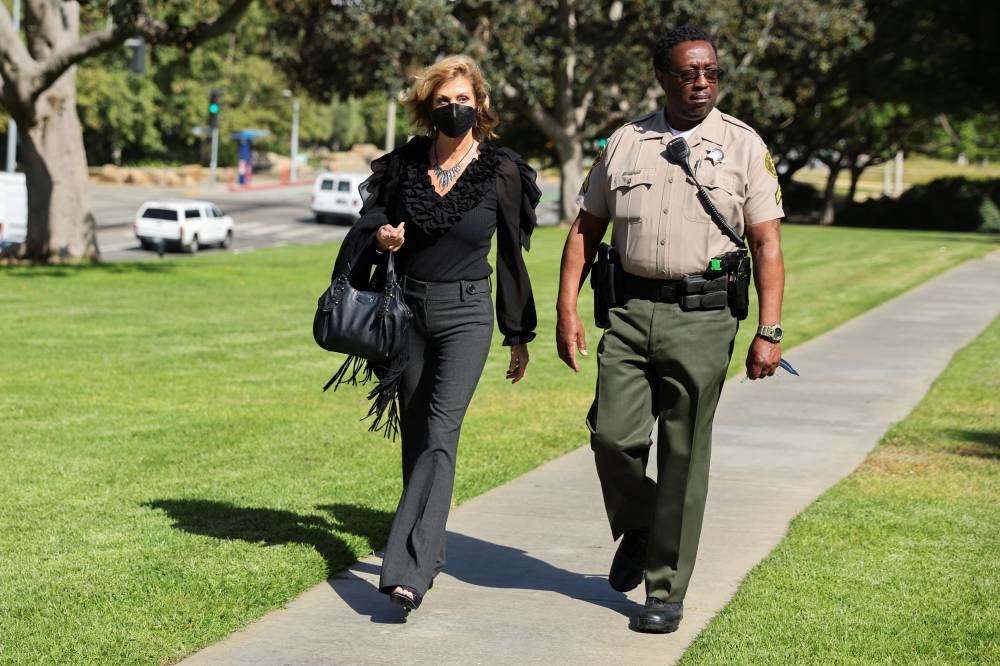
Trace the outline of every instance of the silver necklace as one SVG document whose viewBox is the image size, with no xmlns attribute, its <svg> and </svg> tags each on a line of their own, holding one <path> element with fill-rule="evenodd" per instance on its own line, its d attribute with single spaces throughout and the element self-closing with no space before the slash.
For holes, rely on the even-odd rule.
<svg viewBox="0 0 1000 666">
<path fill-rule="evenodd" d="M 447 169 L 443 169 L 438 159 L 436 144 L 434 146 L 434 161 L 433 170 L 441 189 L 447 189 L 451 183 L 458 175 L 463 163 L 476 145 L 473 141 L 466 153 L 453 167 Z"/>
</svg>

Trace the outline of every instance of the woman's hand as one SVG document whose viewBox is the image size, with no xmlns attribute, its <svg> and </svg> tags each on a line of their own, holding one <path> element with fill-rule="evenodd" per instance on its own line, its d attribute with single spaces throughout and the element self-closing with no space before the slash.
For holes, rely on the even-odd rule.
<svg viewBox="0 0 1000 666">
<path fill-rule="evenodd" d="M 394 252 L 398 251 L 404 242 L 405 230 L 405 222 L 401 222 L 398 226 L 394 227 L 389 224 L 382 225 L 377 232 L 376 238 L 378 249 L 383 252 L 388 251 Z"/>
<path fill-rule="evenodd" d="M 506 378 L 511 380 L 511 384 L 516 383 L 523 378 L 529 361 L 529 356 L 527 344 L 517 344 L 511 346 L 511 356 L 509 368 L 506 374 Z"/>
</svg>

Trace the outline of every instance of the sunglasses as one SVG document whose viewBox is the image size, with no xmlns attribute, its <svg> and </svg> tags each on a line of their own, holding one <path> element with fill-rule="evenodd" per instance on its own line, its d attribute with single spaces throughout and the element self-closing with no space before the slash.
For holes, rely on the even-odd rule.
<svg viewBox="0 0 1000 666">
<path fill-rule="evenodd" d="M 725 70 L 717 67 L 710 67 L 705 69 L 689 69 L 679 70 L 667 69 L 668 73 L 677 78 L 684 84 L 691 84 L 695 82 L 703 75 L 709 83 L 715 83 L 725 74 Z"/>
</svg>

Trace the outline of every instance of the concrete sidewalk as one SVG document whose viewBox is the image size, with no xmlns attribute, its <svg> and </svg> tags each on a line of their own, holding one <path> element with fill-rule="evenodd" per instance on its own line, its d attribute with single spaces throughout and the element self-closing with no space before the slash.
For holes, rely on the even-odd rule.
<svg viewBox="0 0 1000 666">
<path fill-rule="evenodd" d="M 798 379 L 785 373 L 763 382 L 731 381 L 724 390 L 716 421 L 712 481 L 699 556 L 679 632 L 669 635 L 645 635 L 629 630 L 630 621 L 643 601 L 642 587 L 625 596 L 610 589 L 605 577 L 614 552 L 589 448 L 581 448 L 457 508 L 449 521 L 449 563 L 420 609 L 406 619 L 375 589 L 380 558 L 370 557 L 228 639 L 189 658 L 184 664 L 656 664 L 672 663 L 736 591 L 743 577 L 781 541 L 791 519 L 824 491 L 855 468 L 891 424 L 907 416 L 957 351 L 978 335 L 1000 311 L 1000 253 L 968 263 L 786 354 L 802 374 Z M 586 442 L 581 413 L 580 440 Z"/>
</svg>

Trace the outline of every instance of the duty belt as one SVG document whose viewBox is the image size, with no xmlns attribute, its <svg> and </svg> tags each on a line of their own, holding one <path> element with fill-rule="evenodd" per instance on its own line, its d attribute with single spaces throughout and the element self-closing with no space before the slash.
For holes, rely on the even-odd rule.
<svg viewBox="0 0 1000 666">
<path fill-rule="evenodd" d="M 682 294 L 682 280 L 661 280 L 641 277 L 623 271 L 623 282 L 625 299 L 635 298 L 665 303 L 678 303 Z"/>
</svg>

